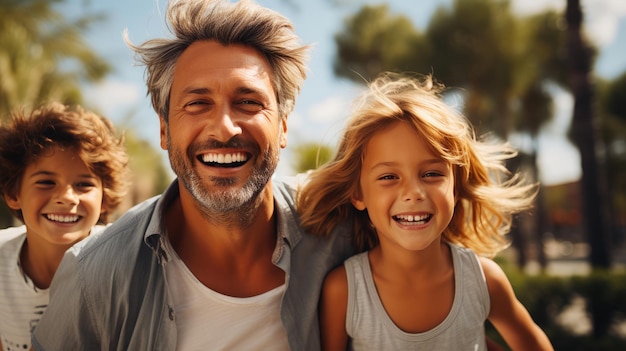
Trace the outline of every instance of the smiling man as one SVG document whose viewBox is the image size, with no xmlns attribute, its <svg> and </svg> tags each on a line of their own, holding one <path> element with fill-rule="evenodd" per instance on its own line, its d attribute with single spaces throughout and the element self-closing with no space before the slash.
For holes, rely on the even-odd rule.
<svg viewBox="0 0 626 351">
<path fill-rule="evenodd" d="M 342 228 L 328 239 L 310 235 L 301 229 L 294 207 L 294 187 L 273 177 L 281 149 L 287 145 L 287 120 L 305 77 L 307 46 L 301 45 L 289 21 L 277 13 L 248 1 L 181 0 L 169 3 L 167 16 L 174 38 L 150 40 L 140 45 L 129 44 L 146 67 L 148 92 L 160 121 L 162 148 L 166 150 L 177 178 L 164 193 L 135 207 L 102 234 L 69 250 L 60 267 L 51 289 L 51 302 L 33 336 L 35 350 L 234 350 L 318 350 L 319 346 L 317 307 L 322 281 L 327 272 L 352 253 L 350 234 Z"/>
</svg>

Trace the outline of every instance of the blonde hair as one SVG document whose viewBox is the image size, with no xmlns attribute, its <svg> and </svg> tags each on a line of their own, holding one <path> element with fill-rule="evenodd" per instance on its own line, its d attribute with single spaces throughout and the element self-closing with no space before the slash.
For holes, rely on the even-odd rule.
<svg viewBox="0 0 626 351">
<path fill-rule="evenodd" d="M 369 89 L 358 99 L 356 107 L 345 129 L 335 158 L 310 174 L 306 184 L 298 193 L 297 208 L 301 216 L 301 224 L 307 231 L 326 237 L 340 222 L 353 218 L 354 241 L 357 251 L 370 249 L 379 243 L 366 211 L 359 211 L 351 204 L 351 198 L 359 192 L 360 174 L 364 149 L 371 138 L 380 130 L 400 121 L 407 122 L 423 137 L 433 153 L 451 163 L 454 175 L 457 201 L 452 220 L 442 234 L 445 241 L 473 249 L 479 255 L 492 256 L 509 245 L 504 236 L 509 232 L 513 214 L 529 209 L 533 204 L 536 188 L 535 184 L 525 184 L 520 174 L 511 174 L 504 165 L 505 160 L 515 157 L 518 153 L 509 144 L 495 144 L 477 140 L 473 130 L 466 118 L 442 100 L 443 85 L 435 83 L 432 76 L 413 77 L 391 73 L 384 73 L 369 84 Z"/>
</svg>

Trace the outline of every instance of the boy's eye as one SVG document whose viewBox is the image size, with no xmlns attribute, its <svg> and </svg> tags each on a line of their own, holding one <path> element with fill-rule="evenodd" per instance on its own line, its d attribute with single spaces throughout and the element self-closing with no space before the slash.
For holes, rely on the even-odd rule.
<svg viewBox="0 0 626 351">
<path fill-rule="evenodd" d="M 81 188 L 88 188 L 93 187 L 96 185 L 90 182 L 80 182 L 82 183 L 78 183 L 77 186 Z"/>
<path fill-rule="evenodd" d="M 53 185 L 55 184 L 54 181 L 50 180 L 39 180 L 35 182 L 35 184 L 40 185 Z"/>
</svg>

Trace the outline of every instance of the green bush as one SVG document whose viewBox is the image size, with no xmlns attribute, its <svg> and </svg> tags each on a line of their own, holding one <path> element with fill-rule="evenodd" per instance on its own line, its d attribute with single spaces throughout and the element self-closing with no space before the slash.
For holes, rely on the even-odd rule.
<svg viewBox="0 0 626 351">
<path fill-rule="evenodd" d="M 596 270 L 585 276 L 561 277 L 542 274 L 536 275 L 528 275 L 504 262 L 499 262 L 507 274 L 519 299 L 529 311 L 534 320 L 546 333 L 557 350 L 577 351 L 590 350 L 599 351 L 626 350 L 626 338 L 616 332 L 616 325 L 626 322 L 626 273 L 620 272 Z M 558 321 L 559 316 L 575 299 L 581 297 L 585 302 L 586 312 L 592 326 L 592 333 L 588 335 L 578 335 L 564 327 Z M 505 345 L 504 341 L 489 322 L 486 326 L 487 336 L 501 345 Z"/>
</svg>

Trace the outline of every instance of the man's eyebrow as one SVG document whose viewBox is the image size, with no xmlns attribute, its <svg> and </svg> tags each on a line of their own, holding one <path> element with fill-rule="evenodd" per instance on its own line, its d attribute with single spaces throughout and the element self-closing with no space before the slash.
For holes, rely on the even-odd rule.
<svg viewBox="0 0 626 351">
<path fill-rule="evenodd" d="M 189 94 L 200 95 L 209 94 L 213 91 L 211 89 L 203 87 L 190 87 L 183 90 L 183 94 Z M 241 86 L 236 89 L 237 94 L 264 94 L 262 90 L 247 86 Z"/>
<path fill-rule="evenodd" d="M 211 92 L 211 90 L 207 88 L 202 88 L 190 87 L 183 90 L 184 95 L 185 94 L 191 94 L 200 95 L 207 94 Z"/>
</svg>

